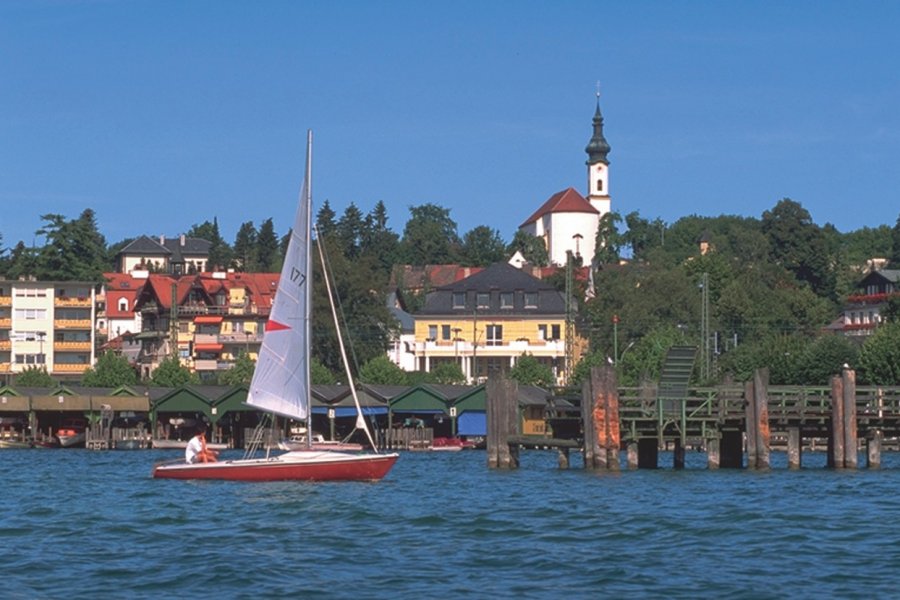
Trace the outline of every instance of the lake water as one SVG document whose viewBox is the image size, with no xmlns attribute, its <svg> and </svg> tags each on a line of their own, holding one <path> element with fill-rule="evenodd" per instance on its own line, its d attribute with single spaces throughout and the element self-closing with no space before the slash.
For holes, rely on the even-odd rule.
<svg viewBox="0 0 900 600">
<path fill-rule="evenodd" d="M 404 598 L 596 598 L 604 596 L 663 597 L 891 597 L 898 594 L 897 567 L 900 563 L 900 455 L 886 452 L 881 471 L 831 471 L 823 469 L 824 454 L 804 454 L 805 469 L 787 472 L 783 455 L 774 454 L 772 471 L 705 471 L 705 454 L 688 455 L 688 469 L 602 473 L 584 472 L 580 467 L 560 472 L 553 452 L 524 451 L 519 471 L 488 470 L 484 451 L 403 454 L 390 475 L 380 483 L 269 483 L 154 481 L 149 475 L 152 462 L 177 456 L 171 451 L 4 450 L 0 452 L 0 594 L 5 598 L 203 597 Z M 661 453 L 660 464 L 671 465 L 671 454 Z"/>
</svg>

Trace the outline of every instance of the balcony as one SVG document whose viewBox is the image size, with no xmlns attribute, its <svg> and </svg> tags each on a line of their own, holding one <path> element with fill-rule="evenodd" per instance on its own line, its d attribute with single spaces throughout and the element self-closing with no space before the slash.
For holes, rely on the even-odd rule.
<svg viewBox="0 0 900 600">
<path fill-rule="evenodd" d="M 233 364 L 232 362 L 213 359 L 194 359 L 194 370 L 199 371 L 220 371 L 232 368 Z"/>
<path fill-rule="evenodd" d="M 59 341 L 53 343 L 53 348 L 55 352 L 70 352 L 75 351 L 86 352 L 90 352 L 92 345 L 91 341 Z M 1 345 L 0 349 L 2 349 Z"/>
<path fill-rule="evenodd" d="M 11 363 L 7 362 L 0 362 L 0 373 L 10 373 L 11 371 Z"/>
<path fill-rule="evenodd" d="M 0 329 L 11 329 L 11 317 L 7 318 L 0 318 Z"/>
<path fill-rule="evenodd" d="M 474 353 L 479 357 L 504 356 L 517 356 L 525 352 L 538 357 L 557 357 L 565 354 L 565 344 L 563 340 L 535 340 L 522 339 L 518 340 L 501 340 L 497 343 L 488 344 L 484 342 L 479 343 L 473 350 L 472 342 L 462 341 L 457 342 L 428 340 L 415 342 L 413 351 L 417 356 L 440 357 L 447 357 L 470 356 Z"/>
<path fill-rule="evenodd" d="M 195 344 L 214 344 L 219 343 L 219 336 L 216 334 L 194 334 L 193 339 Z"/>
<path fill-rule="evenodd" d="M 7 339 L 5 340 L 0 340 L 0 351 L 7 350 L 11 350 L 12 344 L 11 340 Z"/>
<path fill-rule="evenodd" d="M 10 296 L 0 296 L 0 307 L 11 307 L 12 305 L 12 297 Z"/>
<path fill-rule="evenodd" d="M 54 363 L 53 373 L 62 373 L 66 374 L 79 373 L 84 373 L 91 366 L 88 364 L 84 364 Z"/>
<path fill-rule="evenodd" d="M 59 319 L 54 321 L 54 328 L 61 330 L 92 330 L 92 323 L 90 319 Z"/>
<path fill-rule="evenodd" d="M 91 308 L 92 304 L 92 301 L 90 297 L 70 297 L 65 296 L 61 297 L 55 297 L 54 302 L 54 307 L 60 307 Z"/>
</svg>

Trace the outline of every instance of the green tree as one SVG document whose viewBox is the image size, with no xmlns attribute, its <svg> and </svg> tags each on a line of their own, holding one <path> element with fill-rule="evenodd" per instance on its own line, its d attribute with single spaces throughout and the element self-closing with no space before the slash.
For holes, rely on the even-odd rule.
<svg viewBox="0 0 900 600">
<path fill-rule="evenodd" d="M 258 233 L 252 221 L 248 221 L 241 225 L 236 235 L 234 243 L 232 265 L 235 269 L 245 272 L 258 272 Z"/>
<path fill-rule="evenodd" d="M 249 385 L 255 369 L 255 363 L 246 352 L 241 352 L 237 358 L 232 368 L 222 372 L 218 379 L 221 385 L 235 386 L 244 385 Z"/>
<path fill-rule="evenodd" d="M 449 210 L 433 204 L 427 204 L 410 207 L 411 218 L 407 221 L 401 242 L 401 248 L 402 256 L 406 263 L 414 265 L 445 264 L 453 262 L 457 259 L 460 242 L 457 232 L 457 224 L 451 219 Z"/>
<path fill-rule="evenodd" d="M 375 267 L 376 261 L 372 256 L 361 256 L 354 260 L 343 255 L 334 236 L 320 236 L 319 241 L 325 254 L 332 285 L 332 290 L 352 370 L 356 372 L 359 365 L 385 352 L 398 325 L 388 308 L 382 291 L 386 288 L 388 279 Z M 329 300 L 318 255 L 313 265 L 313 310 L 312 321 L 314 353 L 328 369 L 335 373 L 342 373 L 345 367 L 342 363 Z"/>
<path fill-rule="evenodd" d="M 164 387 L 178 387 L 187 384 L 194 384 L 199 383 L 199 377 L 181 364 L 177 357 L 170 357 L 163 360 L 157 368 L 152 373 L 150 378 L 152 383 L 157 386 Z"/>
<path fill-rule="evenodd" d="M 5 273 L 5 277 L 10 280 L 16 280 L 20 278 L 31 276 L 37 276 L 38 270 L 37 249 L 26 247 L 24 243 L 20 241 L 16 245 L 10 252 L 6 262 Z"/>
<path fill-rule="evenodd" d="M 316 226 L 317 234 L 322 236 L 329 237 L 335 233 L 337 227 L 336 224 L 336 214 L 330 206 L 330 202 L 326 199 L 316 215 Z"/>
<path fill-rule="evenodd" d="M 570 385 L 579 385 L 590 376 L 591 369 L 602 366 L 607 364 L 611 364 L 612 358 L 606 355 L 601 351 L 591 351 L 583 356 L 576 365 L 573 370 Z"/>
<path fill-rule="evenodd" d="M 399 247 L 399 236 L 387 227 L 387 212 L 384 203 L 379 201 L 370 213 L 366 216 L 360 241 L 360 250 L 362 255 L 370 258 L 380 277 L 388 277 L 396 261 Z"/>
<path fill-rule="evenodd" d="M 360 253 L 360 247 L 364 226 L 364 219 L 362 213 L 352 201 L 345 210 L 343 215 L 337 223 L 334 232 L 342 252 L 347 258 L 356 258 Z"/>
<path fill-rule="evenodd" d="M 497 230 L 482 225 L 474 228 L 466 233 L 463 238 L 461 250 L 461 261 L 463 265 L 468 266 L 486 267 L 497 262 L 503 261 L 506 257 L 506 246 Z"/>
<path fill-rule="evenodd" d="M 800 358 L 798 369 L 799 380 L 793 383 L 806 385 L 827 386 L 832 376 L 840 373 L 843 365 L 856 366 L 859 350 L 856 344 L 845 336 L 835 335 L 824 335 L 807 345 Z"/>
<path fill-rule="evenodd" d="M 37 387 L 42 388 L 55 386 L 55 382 L 44 366 L 29 365 L 23 371 L 15 376 L 15 385 L 22 387 Z"/>
<path fill-rule="evenodd" d="M 772 259 L 789 270 L 801 281 L 808 283 L 817 294 L 826 297 L 833 297 L 835 289 L 834 275 L 831 269 L 832 256 L 827 252 L 826 238 L 821 229 L 814 224 L 809 213 L 798 203 L 786 198 L 778 203 L 772 210 L 763 212 L 761 225 L 763 233 L 767 236 L 770 242 Z"/>
<path fill-rule="evenodd" d="M 280 247 L 279 241 L 274 229 L 273 221 L 270 217 L 261 224 L 258 235 L 256 253 L 258 269 L 262 272 L 279 272 L 281 268 L 284 253 Z"/>
<path fill-rule="evenodd" d="M 873 385 L 900 385 L 900 322 L 895 321 L 885 323 L 878 327 L 872 335 L 867 338 L 862 347 L 859 356 L 859 366 L 861 373 L 861 379 L 866 383 Z"/>
<path fill-rule="evenodd" d="M 666 224 L 659 218 L 652 221 L 642 218 L 637 210 L 625 215 L 625 222 L 627 230 L 622 236 L 622 242 L 631 248 L 632 256 L 635 260 L 642 260 L 650 249 L 662 246 L 665 235 Z"/>
<path fill-rule="evenodd" d="M 95 366 L 85 371 L 81 381 L 83 386 L 114 388 L 126 385 L 134 385 L 139 381 L 135 370 L 125 357 L 118 355 L 112 351 L 107 351 L 99 357 Z"/>
<path fill-rule="evenodd" d="M 526 261 L 530 264 L 540 266 L 547 266 L 549 263 L 549 256 L 547 248 L 542 238 L 530 234 L 522 230 L 517 230 L 512 241 L 507 249 L 507 253 L 511 255 L 518 251 L 522 254 Z"/>
<path fill-rule="evenodd" d="M 509 378 L 516 381 L 520 384 L 525 385 L 537 386 L 545 388 L 555 387 L 556 381 L 552 369 L 547 365 L 541 362 L 531 354 L 523 353 L 517 360 L 515 365 L 510 369 Z"/>
<path fill-rule="evenodd" d="M 452 385 L 457 385 L 464 384 L 466 380 L 461 368 L 457 362 L 442 362 L 434 367 L 431 371 L 426 374 L 425 378 L 425 382 L 430 383 Z"/>
<path fill-rule="evenodd" d="M 394 363 L 384 355 L 380 355 L 373 358 L 364 364 L 360 370 L 359 375 L 359 379 L 362 383 L 386 385 L 406 385 L 408 381 L 406 372 Z"/>
<path fill-rule="evenodd" d="M 333 385 L 339 381 L 332 372 L 326 367 L 322 363 L 318 358 L 313 357 L 310 362 L 310 371 L 311 383 L 317 385 Z"/>
<path fill-rule="evenodd" d="M 76 220 L 66 221 L 62 215 L 48 214 L 41 217 L 45 224 L 37 233 L 45 236 L 47 242 L 39 253 L 37 261 L 37 277 L 42 280 L 99 282 L 103 280 L 103 273 L 108 267 L 110 263 L 107 253 L 105 238 L 98 231 L 94 211 L 86 208 Z"/>
<path fill-rule="evenodd" d="M 896 268 L 900 268 L 900 216 L 898 216 L 897 220 L 891 232 L 892 248 L 892 253 L 890 259 L 892 267 Z"/>
<path fill-rule="evenodd" d="M 595 239 L 595 252 L 592 258 L 593 264 L 598 266 L 605 265 L 618 264 L 620 257 L 620 250 L 623 239 L 618 230 L 618 225 L 622 220 L 618 213 L 613 211 L 605 214 L 601 217 Z"/>
</svg>

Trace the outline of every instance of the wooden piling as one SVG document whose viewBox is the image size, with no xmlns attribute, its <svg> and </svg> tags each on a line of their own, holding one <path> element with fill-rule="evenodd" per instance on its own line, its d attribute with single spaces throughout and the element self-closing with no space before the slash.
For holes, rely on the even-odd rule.
<svg viewBox="0 0 900 600">
<path fill-rule="evenodd" d="M 754 410 L 756 421 L 756 469 L 768 469 L 770 465 L 770 459 L 771 435 L 769 426 L 768 407 L 768 392 L 769 370 L 765 368 L 755 370 L 754 377 L 753 399 L 755 405 Z"/>
<path fill-rule="evenodd" d="M 581 411 L 583 434 L 583 447 L 584 469 L 592 469 L 601 468 L 599 463 L 601 451 L 597 434 L 594 413 L 595 397 L 594 393 L 593 372 L 591 376 L 582 383 L 582 396 Z"/>
<path fill-rule="evenodd" d="M 707 468 L 710 470 L 719 470 L 721 462 L 720 438 L 709 438 L 706 440 L 707 456 Z"/>
<path fill-rule="evenodd" d="M 856 469 L 858 465 L 858 444 L 856 398 L 856 382 L 854 370 L 845 368 L 842 372 L 842 393 L 844 436 L 844 468 Z"/>
<path fill-rule="evenodd" d="M 589 393 L 583 388 L 582 416 L 584 421 L 584 447 L 586 468 L 619 470 L 619 455 L 620 433 L 618 403 L 619 399 L 616 375 L 613 366 L 594 367 L 591 372 Z M 585 409 L 585 405 L 590 408 L 590 413 Z"/>
<path fill-rule="evenodd" d="M 487 458 L 489 468 L 514 469 L 518 467 L 518 448 L 511 448 L 509 442 L 510 436 L 517 434 L 518 424 L 517 387 L 516 382 L 503 378 L 490 378 L 486 386 L 486 402 L 487 438 L 486 442 Z"/>
<path fill-rule="evenodd" d="M 831 382 L 831 401 L 832 405 L 831 428 L 831 434 L 829 439 L 831 446 L 831 459 L 830 464 L 834 469 L 844 469 L 844 446 L 845 442 L 843 408 L 843 382 L 841 376 L 833 376 Z"/>
<path fill-rule="evenodd" d="M 674 439 L 673 462 L 673 468 L 677 470 L 684 469 L 685 465 L 685 447 L 679 436 Z"/>
<path fill-rule="evenodd" d="M 883 433 L 879 428 L 871 431 L 867 437 L 867 468 L 872 469 L 880 469 L 881 465 L 881 453 L 883 437 Z"/>
<path fill-rule="evenodd" d="M 638 468 L 639 464 L 639 455 L 638 442 L 634 440 L 630 440 L 627 444 L 626 448 L 627 464 L 627 468 L 630 470 L 634 470 Z"/>
<path fill-rule="evenodd" d="M 787 448 L 788 468 L 794 470 L 802 468 L 801 467 L 802 439 L 800 429 L 797 427 L 792 427 L 787 429 Z"/>
<path fill-rule="evenodd" d="M 744 390 L 745 414 L 745 437 L 747 461 L 747 469 L 755 469 L 757 465 L 757 453 L 756 449 L 757 439 L 755 407 L 754 380 L 745 381 Z"/>
</svg>

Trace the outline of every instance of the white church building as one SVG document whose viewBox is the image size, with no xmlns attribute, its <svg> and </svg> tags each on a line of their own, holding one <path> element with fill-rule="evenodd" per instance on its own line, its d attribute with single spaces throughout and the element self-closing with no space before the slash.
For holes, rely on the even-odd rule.
<svg viewBox="0 0 900 600">
<path fill-rule="evenodd" d="M 593 134 L 585 150 L 587 155 L 588 194 L 586 198 L 573 188 L 568 188 L 553 195 L 519 227 L 520 230 L 543 239 L 548 252 L 550 264 L 566 265 L 568 250 L 576 257 L 581 257 L 583 264 L 590 264 L 594 256 L 597 231 L 601 217 L 611 211 L 611 199 L 609 193 L 609 162 L 607 157 L 610 147 L 603 135 L 603 121 L 598 98 L 593 120 Z"/>
</svg>

